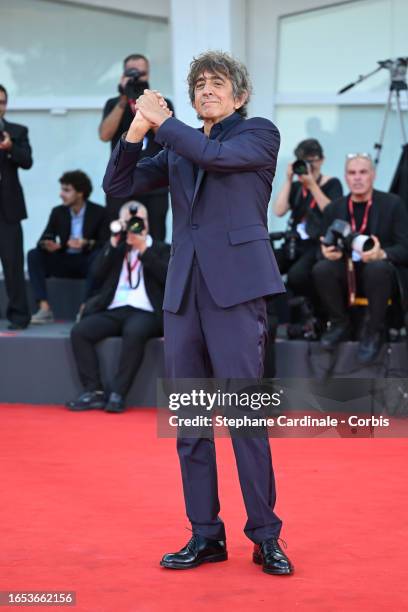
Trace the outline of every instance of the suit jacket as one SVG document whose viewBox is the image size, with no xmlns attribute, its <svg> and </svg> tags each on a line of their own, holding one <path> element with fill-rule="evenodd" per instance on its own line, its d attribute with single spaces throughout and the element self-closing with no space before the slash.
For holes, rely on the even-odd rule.
<svg viewBox="0 0 408 612">
<path fill-rule="evenodd" d="M 269 121 L 262 118 L 243 120 L 237 112 L 213 127 L 209 139 L 202 131 L 190 127 L 175 118 L 168 118 L 157 131 L 156 140 L 165 148 L 157 156 L 138 161 L 142 143 L 133 144 L 120 140 L 111 157 L 103 183 L 105 192 L 113 196 L 124 197 L 136 192 L 140 193 L 169 184 L 173 213 L 173 236 L 163 309 L 174 312 L 179 310 L 195 254 L 212 297 L 219 306 L 228 307 L 260 297 L 285 291 L 271 247 L 267 227 L 267 210 L 276 163 L 280 139 L 278 129 Z"/>
<path fill-rule="evenodd" d="M 106 209 L 100 205 L 87 201 L 84 217 L 83 228 L 83 238 L 89 241 L 84 248 L 84 252 L 90 251 L 94 248 L 102 247 L 109 235 L 106 214 Z M 53 236 L 54 238 L 59 237 L 62 247 L 61 252 L 65 251 L 71 234 L 71 216 L 69 207 L 64 205 L 58 205 L 52 209 L 51 213 L 46 226 L 41 236 L 38 244 L 49 235 Z"/>
<path fill-rule="evenodd" d="M 126 250 L 125 243 L 120 244 L 117 248 L 111 247 L 110 240 L 98 255 L 94 265 L 93 272 L 96 283 L 104 281 L 97 295 L 93 296 L 86 304 L 83 316 L 106 310 L 113 300 L 120 277 Z M 139 258 L 143 266 L 143 275 L 147 294 L 159 322 L 163 325 L 163 308 L 164 290 L 170 252 L 170 245 L 154 240 L 152 244 Z"/>
<path fill-rule="evenodd" d="M 404 204 L 399 196 L 375 190 L 373 192 L 372 205 L 369 212 L 368 223 L 370 234 L 376 235 L 390 262 L 395 266 L 404 308 L 408 307 L 408 213 Z M 336 219 L 349 221 L 348 202 L 350 194 L 332 202 L 324 209 L 323 220 L 323 229 L 325 234 L 330 224 Z"/>
<path fill-rule="evenodd" d="M 28 138 L 28 130 L 25 126 L 9 122 L 4 119 L 4 130 L 9 133 L 14 147 L 9 151 L 0 151 L 0 213 L 8 223 L 15 223 L 27 218 L 27 214 L 23 192 L 18 175 L 18 168 L 29 169 L 33 164 L 32 153 Z"/>
</svg>

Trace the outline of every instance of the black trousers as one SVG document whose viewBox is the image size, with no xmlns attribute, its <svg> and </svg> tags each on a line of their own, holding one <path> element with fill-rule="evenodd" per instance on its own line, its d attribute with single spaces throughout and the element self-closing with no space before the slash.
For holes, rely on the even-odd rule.
<svg viewBox="0 0 408 612">
<path fill-rule="evenodd" d="M 113 336 L 122 336 L 122 344 L 117 371 L 114 377 L 111 391 L 118 393 L 123 396 L 127 394 L 143 358 L 144 348 L 148 339 L 162 336 L 161 325 L 155 313 L 136 309 L 130 306 L 126 306 L 85 316 L 80 322 L 74 325 L 71 331 L 71 338 L 73 351 L 81 382 L 86 390 L 91 391 L 103 389 L 100 375 L 99 364 L 95 345 L 103 339 Z"/>
<path fill-rule="evenodd" d="M 318 250 L 318 246 L 315 241 L 309 240 L 298 240 L 296 246 L 296 258 L 293 262 L 289 259 L 287 250 L 284 246 L 274 251 L 277 263 L 281 274 L 287 274 L 287 285 L 292 291 L 296 295 L 306 296 L 312 298 L 314 297 L 311 282 L 311 275 L 313 267 L 316 261 L 316 257 Z"/>
<path fill-rule="evenodd" d="M 166 236 L 166 217 L 169 204 L 167 192 L 163 193 L 153 193 L 155 192 L 133 197 L 140 202 L 145 205 L 148 212 L 149 230 L 149 234 L 156 240 L 164 241 Z M 109 222 L 118 218 L 119 211 L 122 205 L 132 199 L 131 197 L 123 198 L 118 198 L 107 196 L 106 201 L 107 213 Z"/>
<path fill-rule="evenodd" d="M 388 300 L 396 290 L 395 270 L 389 262 L 384 260 L 367 263 L 359 262 L 355 263 L 357 294 L 368 298 L 369 324 L 372 331 L 377 331 L 383 328 L 385 321 L 387 304 Z M 341 323 L 347 321 L 348 315 L 348 291 L 346 265 L 344 258 L 337 261 L 332 261 L 324 259 L 316 263 L 313 269 L 313 279 L 315 287 L 329 317 L 332 322 Z"/>
<path fill-rule="evenodd" d="M 94 250 L 89 253 L 84 253 L 72 254 L 64 252 L 60 252 L 50 253 L 38 247 L 29 251 L 27 256 L 29 276 L 33 291 L 34 297 L 36 301 L 47 300 L 46 278 L 50 277 L 65 278 L 86 278 L 86 286 L 83 301 L 90 297 L 93 289 L 93 283 L 91 271 L 92 263 L 100 250 Z"/>
<path fill-rule="evenodd" d="M 19 325 L 24 326 L 28 324 L 31 317 L 28 304 L 24 273 L 24 262 L 23 239 L 22 230 L 20 222 L 12 223 L 6 222 L 0 214 L 0 258 L 3 269 L 6 289 L 8 297 L 8 304 L 6 315 L 8 320 Z"/>
</svg>

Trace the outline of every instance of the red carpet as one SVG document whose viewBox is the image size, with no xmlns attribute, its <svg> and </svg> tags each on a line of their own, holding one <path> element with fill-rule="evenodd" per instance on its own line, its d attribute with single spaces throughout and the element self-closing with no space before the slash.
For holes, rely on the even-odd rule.
<svg viewBox="0 0 408 612">
<path fill-rule="evenodd" d="M 222 514 L 228 529 L 230 561 L 186 571 L 166 571 L 157 565 L 162 553 L 180 548 L 190 537 L 184 512 L 174 440 L 157 439 L 155 413 L 148 410 L 132 410 L 120 416 L 94 412 L 75 415 L 60 407 L 1 405 L 0 413 L 2 438 L 0 450 L 1 482 L 0 522 L 2 533 L 0 552 L 0 590 L 76 590 L 78 602 L 74 610 L 90 612 L 126 612 L 228 610 L 341 612 L 362 609 L 373 612 L 391 609 L 399 611 L 408 609 L 407 554 L 408 529 L 407 440 L 392 439 L 276 439 L 272 443 L 279 498 L 277 510 L 284 521 L 283 537 L 288 543 L 288 553 L 297 568 L 294 577 L 267 576 L 251 563 L 251 545 L 242 532 L 245 518 L 229 439 L 217 439 Z M 62 608 L 34 606 L 32 610 L 58 610 Z"/>
</svg>

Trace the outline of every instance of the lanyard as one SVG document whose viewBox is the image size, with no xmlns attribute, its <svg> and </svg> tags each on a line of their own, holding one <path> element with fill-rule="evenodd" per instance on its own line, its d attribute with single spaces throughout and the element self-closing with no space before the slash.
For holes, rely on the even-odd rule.
<svg viewBox="0 0 408 612">
<path fill-rule="evenodd" d="M 137 289 L 140 283 L 141 277 L 141 262 L 137 257 L 133 264 L 131 264 L 131 259 L 130 252 L 128 252 L 125 257 L 127 265 L 128 279 L 129 285 L 131 289 Z M 132 284 L 132 274 L 136 268 L 138 273 L 135 287 Z"/>
<path fill-rule="evenodd" d="M 363 219 L 360 227 L 358 231 L 360 233 L 362 233 L 367 229 L 369 211 L 372 204 L 372 199 L 370 198 L 366 204 Z M 352 200 L 352 196 L 350 196 L 348 203 L 349 215 L 350 213 L 351 227 L 353 232 L 357 231 L 355 218 L 354 213 L 354 204 Z"/>
</svg>

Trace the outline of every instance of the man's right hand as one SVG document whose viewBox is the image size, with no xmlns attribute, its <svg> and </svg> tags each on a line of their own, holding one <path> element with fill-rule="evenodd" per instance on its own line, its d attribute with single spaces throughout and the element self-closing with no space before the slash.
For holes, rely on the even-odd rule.
<svg viewBox="0 0 408 612">
<path fill-rule="evenodd" d="M 52 253 L 57 251 L 61 249 L 61 244 L 56 242 L 52 240 L 43 240 L 41 243 L 42 248 L 43 248 L 48 252 Z"/>
<path fill-rule="evenodd" d="M 325 246 L 322 242 L 321 244 L 321 250 L 324 257 L 329 260 L 334 261 L 340 260 L 343 256 L 343 253 L 338 249 L 334 246 Z M 321 237 L 321 242 L 323 239 L 323 237 Z"/>
</svg>

